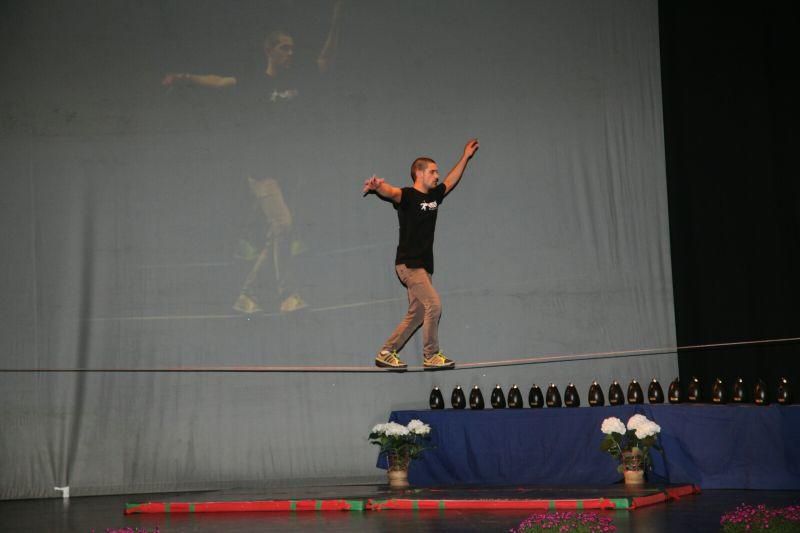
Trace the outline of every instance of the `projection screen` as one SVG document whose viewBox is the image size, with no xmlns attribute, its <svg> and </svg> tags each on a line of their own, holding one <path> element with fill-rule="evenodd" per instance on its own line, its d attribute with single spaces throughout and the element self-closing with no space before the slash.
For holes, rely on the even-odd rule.
<svg viewBox="0 0 800 533">
<path fill-rule="evenodd" d="M 425 408 L 430 388 L 509 386 L 574 382 L 583 396 L 591 381 L 670 380 L 677 374 L 661 107 L 657 1 L 274 0 L 97 2 L 63 0 L 3 3 L 0 142 L 3 167 L 2 260 L 0 498 L 55 497 L 54 486 L 72 486 L 72 495 L 162 491 L 295 482 L 381 479 L 366 433 L 394 409 Z M 398 218 L 391 204 L 361 193 L 362 182 L 374 173 L 399 187 L 410 186 L 409 165 L 418 156 L 430 156 L 447 172 L 473 136 L 481 143 L 461 182 L 439 207 L 433 279 L 444 303 L 439 333 L 443 351 L 459 364 L 541 358 L 548 362 L 425 373 L 294 372 L 286 373 L 229 372 L 232 367 L 316 366 L 373 368 L 373 356 L 407 309 L 406 293 L 393 272 Z M 290 57 L 278 77 L 268 77 L 265 47 Z M 419 366 L 422 346 L 418 332 L 400 354 L 409 364 Z"/>
</svg>

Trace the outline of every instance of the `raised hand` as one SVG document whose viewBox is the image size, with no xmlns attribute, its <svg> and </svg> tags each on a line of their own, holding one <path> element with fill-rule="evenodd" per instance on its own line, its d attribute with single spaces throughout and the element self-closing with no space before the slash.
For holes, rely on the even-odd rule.
<svg viewBox="0 0 800 533">
<path fill-rule="evenodd" d="M 479 143 L 477 139 L 471 139 L 466 143 L 464 150 L 464 156 L 467 158 L 471 158 L 479 148 Z"/>
<path fill-rule="evenodd" d="M 163 86 L 170 87 L 183 77 L 183 74 L 175 73 L 168 73 L 162 78 L 161 83 Z"/>
<path fill-rule="evenodd" d="M 365 181 L 363 186 L 362 193 L 366 194 L 370 191 L 375 191 L 383 184 L 385 180 L 374 175 Z"/>
</svg>

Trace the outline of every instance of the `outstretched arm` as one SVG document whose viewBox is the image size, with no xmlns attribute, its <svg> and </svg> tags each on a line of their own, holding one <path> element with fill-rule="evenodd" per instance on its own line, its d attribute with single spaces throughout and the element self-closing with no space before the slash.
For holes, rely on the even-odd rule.
<svg viewBox="0 0 800 533">
<path fill-rule="evenodd" d="M 236 77 L 225 77 L 211 74 L 207 75 L 201 75 L 186 73 L 169 73 L 162 78 L 162 85 L 169 87 L 180 85 L 193 85 L 211 88 L 222 88 L 233 87 L 238 83 Z"/>
<path fill-rule="evenodd" d="M 328 35 L 318 58 L 317 63 L 320 72 L 326 72 L 332 65 L 334 61 L 340 33 L 340 23 L 343 0 L 337 0 L 334 4 L 333 14 L 331 24 Z"/>
<path fill-rule="evenodd" d="M 445 194 L 448 194 L 458 183 L 462 176 L 469 161 L 473 156 L 479 147 L 478 139 L 471 139 L 464 147 L 463 155 L 446 177 L 444 183 L 446 187 Z"/>
<path fill-rule="evenodd" d="M 402 195 L 402 190 L 389 184 L 383 179 L 373 175 L 372 177 L 366 180 L 362 191 L 365 195 L 372 191 L 373 191 L 380 196 L 397 204 L 400 203 Z"/>
</svg>

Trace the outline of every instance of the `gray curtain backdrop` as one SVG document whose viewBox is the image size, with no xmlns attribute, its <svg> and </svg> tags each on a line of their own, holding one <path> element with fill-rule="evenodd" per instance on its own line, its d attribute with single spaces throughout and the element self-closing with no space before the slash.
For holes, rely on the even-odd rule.
<svg viewBox="0 0 800 533">
<path fill-rule="evenodd" d="M 408 167 L 417 155 L 432 156 L 446 172 L 471 136 L 482 142 L 461 183 L 440 207 L 434 283 L 442 295 L 441 348 L 459 363 L 675 346 L 667 214 L 656 1 L 346 1 L 342 7 L 334 66 L 322 75 L 314 63 L 329 31 L 334 5 L 331 1 L 5 2 L 0 9 L 0 155 L 2 162 L 0 368 L 8 369 L 135 369 L 251 365 L 372 365 L 373 355 L 405 312 L 406 296 L 392 269 L 398 224 L 391 205 L 360 193 L 362 181 L 375 172 L 397 186 L 409 186 Z M 487 395 L 493 385 L 576 384 L 584 400 L 590 381 L 670 380 L 678 373 L 675 353 L 421 374 L 298 374 L 113 372 L 109 373 L 0 372 L 0 498 L 57 497 L 52 487 L 70 485 L 73 495 L 382 479 L 366 433 L 394 409 L 425 408 L 430 388 L 480 385 Z M 293 274 L 308 310 L 286 314 L 265 298 L 265 314 L 242 318 L 230 308 L 252 263 L 242 257 L 241 244 L 265 225 L 245 179 L 254 167 L 279 181 L 292 214 L 295 240 Z M 302 89 L 293 109 L 252 121 L 237 90 L 161 86 L 168 71 L 235 76 L 241 81 L 264 70 L 261 40 L 276 27 L 294 36 L 293 82 Z M 421 341 L 419 332 L 400 354 L 411 364 L 420 364 Z"/>
</svg>

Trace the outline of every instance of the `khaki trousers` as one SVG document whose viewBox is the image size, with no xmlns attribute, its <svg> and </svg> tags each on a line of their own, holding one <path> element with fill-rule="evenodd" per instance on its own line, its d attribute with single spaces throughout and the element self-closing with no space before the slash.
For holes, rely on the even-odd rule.
<svg viewBox="0 0 800 533">
<path fill-rule="evenodd" d="M 441 314 L 441 303 L 439 295 L 433 286 L 431 276 L 424 268 L 410 268 L 405 265 L 396 265 L 396 272 L 401 282 L 407 289 L 409 305 L 407 313 L 390 337 L 384 343 L 383 350 L 394 351 L 399 351 L 418 328 L 422 325 L 423 335 L 423 356 L 428 357 L 439 352 L 438 327 Z"/>
<path fill-rule="evenodd" d="M 291 247 L 292 215 L 284 199 L 281 189 L 276 180 L 272 179 L 257 180 L 248 176 L 248 183 L 251 191 L 258 200 L 259 205 L 264 216 L 266 233 L 263 247 L 245 281 L 240 292 L 258 301 L 258 281 L 263 270 L 271 270 L 279 297 L 284 298 L 294 292 L 291 261 L 292 260 Z"/>
</svg>

